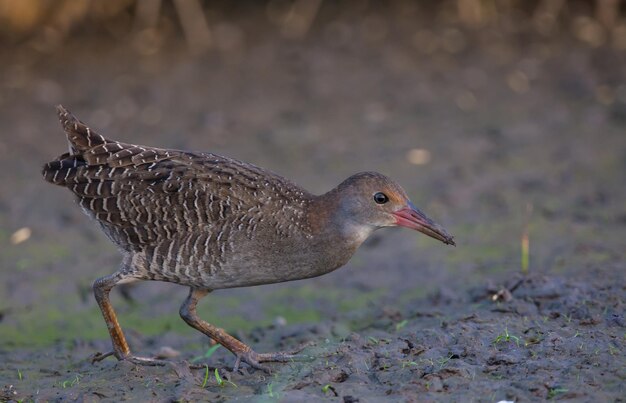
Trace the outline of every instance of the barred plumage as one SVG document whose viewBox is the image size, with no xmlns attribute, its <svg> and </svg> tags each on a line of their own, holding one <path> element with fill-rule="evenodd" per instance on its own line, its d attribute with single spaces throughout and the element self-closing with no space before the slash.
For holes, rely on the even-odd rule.
<svg viewBox="0 0 626 403">
<path fill-rule="evenodd" d="M 197 153 L 127 144 L 107 139 L 82 123 L 60 105 L 58 113 L 70 144 L 70 152 L 43 166 L 43 176 L 47 181 L 70 189 L 77 197 L 79 204 L 87 214 L 94 218 L 113 242 L 127 254 L 141 254 L 143 265 L 132 269 L 150 278 L 209 287 L 210 277 L 228 262 L 233 243 L 243 237 L 253 239 L 260 223 L 274 227 L 277 235 L 286 237 L 296 235 L 304 238 L 310 234 L 304 211 L 311 195 L 285 179 L 249 164 L 210 153 Z M 279 216 L 273 211 L 276 204 L 283 206 Z"/>
</svg>

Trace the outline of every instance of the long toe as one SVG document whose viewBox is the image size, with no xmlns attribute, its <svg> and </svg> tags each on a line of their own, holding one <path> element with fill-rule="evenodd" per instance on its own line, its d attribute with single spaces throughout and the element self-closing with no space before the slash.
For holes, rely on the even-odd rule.
<svg viewBox="0 0 626 403">
<path fill-rule="evenodd" d="M 295 361 L 298 357 L 297 355 L 290 352 L 274 352 L 270 353 L 264 353 L 258 354 L 257 358 L 259 362 L 288 362 Z"/>
<path fill-rule="evenodd" d="M 177 375 L 180 379 L 189 380 L 193 380 L 193 376 L 190 370 L 192 368 L 187 361 L 177 362 L 145 357 L 140 357 L 131 355 L 123 359 L 136 365 L 149 366 L 162 366 L 171 368 Z"/>
<path fill-rule="evenodd" d="M 314 344 L 311 342 L 307 342 L 302 344 L 296 348 L 288 351 L 275 352 L 271 353 L 264 353 L 258 354 L 258 362 L 280 362 L 303 361 L 310 361 L 313 357 L 298 354 L 306 348 Z"/>
<path fill-rule="evenodd" d="M 119 359 L 117 360 L 130 362 L 137 365 L 150 366 L 165 366 L 170 364 L 172 362 L 154 358 L 134 356 L 134 355 L 121 356 L 112 351 L 106 353 L 102 353 L 98 352 L 93 356 L 91 358 L 91 363 L 93 364 L 101 361 L 110 356 L 114 356 Z"/>
<path fill-rule="evenodd" d="M 257 353 L 252 350 L 238 354 L 233 368 L 233 372 L 238 372 L 241 362 L 245 362 L 252 367 L 270 373 L 270 368 L 261 364 L 261 363 L 278 362 L 310 361 L 312 357 L 300 355 L 297 354 L 309 345 L 311 343 L 307 343 L 291 351 L 286 351 L 266 353 Z"/>
<path fill-rule="evenodd" d="M 130 355 L 132 356 L 125 357 L 124 360 L 132 363 L 137 365 L 150 366 L 164 366 L 169 365 L 172 363 L 169 361 L 159 359 L 144 357 L 134 356 Z"/>
<path fill-rule="evenodd" d="M 115 356 L 115 352 L 114 351 L 110 351 L 106 353 L 102 353 L 98 352 L 91 357 L 91 363 L 94 364 L 97 362 L 99 362 L 110 356 Z"/>
</svg>

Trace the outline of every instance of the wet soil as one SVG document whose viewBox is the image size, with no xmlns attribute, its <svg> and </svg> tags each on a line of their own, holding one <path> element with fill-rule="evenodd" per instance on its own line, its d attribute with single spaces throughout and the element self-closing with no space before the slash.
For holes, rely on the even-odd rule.
<svg viewBox="0 0 626 403">
<path fill-rule="evenodd" d="M 521 22 L 474 31 L 463 30 L 453 21 L 391 8 L 380 12 L 322 13 L 306 37 L 297 40 L 284 37 L 278 28 L 258 17 L 257 10 L 222 16 L 216 30 L 230 38 L 205 56 L 190 56 L 181 38 L 166 37 L 157 51 L 140 41 L 120 41 L 89 29 L 49 55 L 26 46 L 0 48 L 0 285 L 0 401 L 63 400 L 110 401 L 301 401 L 529 401 L 551 399 L 574 401 L 623 401 L 626 394 L 626 265 L 623 257 L 626 235 L 626 53 L 610 43 L 594 48 L 566 33 L 543 37 Z M 245 367 L 241 373 L 229 373 L 235 359 L 223 348 L 214 348 L 177 316 L 187 290 L 173 284 L 145 283 L 113 293 L 113 301 L 134 353 L 146 356 L 162 353 L 175 363 L 185 361 L 206 367 L 187 370 L 187 366 L 139 367 L 110 359 L 91 365 L 90 356 L 110 349 L 107 332 L 89 288 L 93 279 L 113 272 L 120 260 L 116 250 L 74 204 L 70 193 L 42 182 L 39 167 L 65 149 L 65 142 L 53 108 L 61 102 L 108 137 L 134 143 L 217 152 L 267 167 L 318 193 L 328 190 L 350 174 L 364 170 L 382 171 L 400 182 L 417 205 L 455 235 L 458 247 L 452 248 L 408 230 L 379 230 L 344 268 L 323 277 L 296 282 L 214 292 L 199 304 L 199 315 L 248 343 L 259 352 L 296 348 L 303 343 L 313 343 L 300 354 L 307 360 L 271 365 L 271 374 Z M 521 243 L 526 233 L 530 244 L 528 271 L 522 274 Z M 13 234 L 26 227 L 31 235 L 18 244 Z"/>
</svg>

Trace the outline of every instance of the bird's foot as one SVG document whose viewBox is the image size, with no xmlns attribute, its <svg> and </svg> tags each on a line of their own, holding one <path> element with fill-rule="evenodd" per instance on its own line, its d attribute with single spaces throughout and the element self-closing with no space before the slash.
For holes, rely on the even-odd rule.
<svg viewBox="0 0 626 403">
<path fill-rule="evenodd" d="M 114 351 L 110 351 L 106 353 L 102 353 L 98 352 L 91 358 L 91 363 L 93 364 L 101 361 L 108 357 L 113 356 L 122 361 L 130 362 L 137 365 L 152 366 L 164 366 L 169 364 L 169 362 L 164 360 L 154 358 L 144 357 L 135 356 L 130 354 L 124 355 L 117 353 Z"/>
<path fill-rule="evenodd" d="M 235 353 L 237 358 L 233 367 L 233 372 L 238 372 L 241 362 L 245 362 L 252 367 L 263 371 L 267 373 L 271 373 L 270 368 L 261 364 L 267 362 L 282 362 L 305 361 L 311 360 L 311 357 L 298 355 L 301 351 L 313 343 L 305 343 L 297 348 L 289 351 L 285 351 L 268 353 L 257 353 L 251 349 L 240 353 Z"/>
<path fill-rule="evenodd" d="M 113 351 L 111 351 L 103 354 L 99 352 L 94 355 L 91 360 L 92 364 L 96 363 L 110 356 L 115 356 L 120 361 L 130 362 L 135 365 L 148 366 L 156 366 L 171 367 L 181 379 L 191 376 L 190 369 L 200 369 L 205 367 L 202 365 L 193 365 L 188 363 L 187 361 L 177 362 L 154 358 L 136 356 L 132 355 L 120 356 Z"/>
</svg>

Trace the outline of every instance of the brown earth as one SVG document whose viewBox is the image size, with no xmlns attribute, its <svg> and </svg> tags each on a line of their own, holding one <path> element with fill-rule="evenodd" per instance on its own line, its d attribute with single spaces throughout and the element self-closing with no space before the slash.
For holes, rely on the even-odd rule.
<svg viewBox="0 0 626 403">
<path fill-rule="evenodd" d="M 564 32 L 546 37 L 536 33 L 523 21 L 471 31 L 443 18 L 396 9 L 322 13 L 305 39 L 287 39 L 251 7 L 244 12 L 220 16 L 218 48 L 202 56 L 190 57 L 181 38 L 166 37 L 158 49 L 140 41 L 120 41 L 87 29 L 48 55 L 28 46 L 1 47 L 0 86 L 0 401 L 120 400 L 151 401 L 288 401 L 325 399 L 343 401 L 483 401 L 516 400 L 625 401 L 626 288 L 624 255 L 626 234 L 626 55 L 611 42 L 593 47 Z M 222 348 L 211 350 L 207 340 L 178 319 L 178 308 L 187 293 L 183 287 L 159 283 L 141 284 L 112 297 L 134 352 L 149 356 L 167 347 L 181 354 L 173 362 L 185 360 L 208 365 L 203 369 L 139 367 L 109 359 L 92 366 L 90 356 L 111 346 L 89 286 L 93 280 L 116 270 L 118 252 L 74 204 L 70 193 L 42 182 L 39 167 L 65 149 L 65 141 L 53 108 L 60 102 L 107 136 L 127 142 L 217 152 L 275 170 L 317 193 L 328 190 L 348 175 L 363 170 L 378 170 L 400 181 L 416 204 L 455 235 L 458 247 L 451 248 L 409 230 L 380 230 L 362 247 L 347 266 L 327 276 L 298 282 L 216 292 L 201 302 L 200 315 L 262 351 L 293 348 L 304 342 L 315 343 L 301 354 L 311 360 L 273 366 L 272 375 L 249 369 L 231 375 L 233 357 Z M 527 232 L 531 251 L 528 275 L 521 274 L 521 238 Z M 214 369 L 231 382 L 218 385 Z"/>
</svg>

